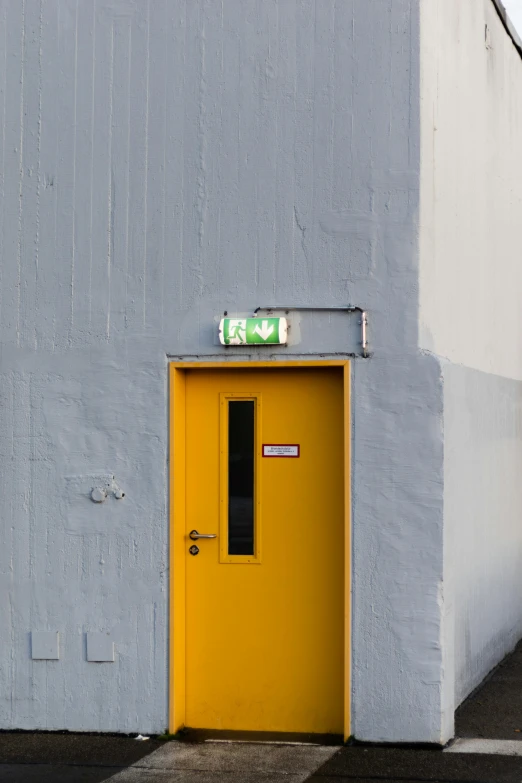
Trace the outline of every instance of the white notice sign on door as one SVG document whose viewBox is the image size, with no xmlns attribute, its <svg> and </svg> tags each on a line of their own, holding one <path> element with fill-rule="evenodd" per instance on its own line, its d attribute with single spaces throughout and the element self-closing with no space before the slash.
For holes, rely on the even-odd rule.
<svg viewBox="0 0 522 783">
<path fill-rule="evenodd" d="M 291 457 L 296 458 L 300 456 L 300 446 L 297 444 L 263 444 L 263 457 Z"/>
</svg>

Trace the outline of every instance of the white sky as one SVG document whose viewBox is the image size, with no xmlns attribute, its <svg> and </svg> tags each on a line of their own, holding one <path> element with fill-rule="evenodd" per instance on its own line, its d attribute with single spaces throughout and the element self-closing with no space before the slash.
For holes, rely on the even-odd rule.
<svg viewBox="0 0 522 783">
<path fill-rule="evenodd" d="M 509 15 L 511 20 L 516 28 L 519 35 L 522 39 L 522 0 L 503 0 L 503 2 Z"/>
</svg>

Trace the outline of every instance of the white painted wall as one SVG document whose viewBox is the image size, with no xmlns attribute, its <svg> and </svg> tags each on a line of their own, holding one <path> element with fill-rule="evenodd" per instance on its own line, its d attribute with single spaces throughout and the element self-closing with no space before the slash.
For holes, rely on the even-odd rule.
<svg viewBox="0 0 522 783">
<path fill-rule="evenodd" d="M 156 732 L 166 727 L 168 663 L 167 358 L 257 358 L 257 352 L 228 351 L 217 344 L 216 322 L 224 309 L 241 312 L 278 300 L 313 305 L 364 304 L 369 310 L 372 359 L 353 361 L 353 733 L 362 740 L 443 741 L 451 736 L 453 712 L 443 698 L 442 504 L 443 478 L 442 387 L 439 360 L 418 352 L 419 64 L 419 8 L 409 0 L 228 0 L 223 4 L 206 0 L 52 0 L 0 0 L 0 132 L 0 395 L 0 526 L 0 583 L 7 598 L 0 610 L 0 727 Z M 357 352 L 357 316 L 302 314 L 295 343 L 270 354 L 270 358 L 345 356 Z M 60 631 L 60 660 L 32 661 L 29 646 L 30 631 Z M 85 634 L 107 632 L 117 645 L 114 664 L 86 661 Z M 127 495 L 95 506 L 87 496 L 92 485 L 113 474 Z"/>
<path fill-rule="evenodd" d="M 455 622 L 454 637 L 455 648 L 454 671 L 455 704 L 459 704 L 522 636 L 522 610 L 520 598 L 522 587 L 522 491 L 520 479 L 522 472 L 522 386 L 517 382 L 448 363 L 444 368 L 445 495 L 446 575 L 454 589 L 449 591 L 448 622 Z"/>
<path fill-rule="evenodd" d="M 513 24 L 515 29 L 517 32 L 519 37 L 522 37 L 522 4 L 521 0 L 501 0 L 502 3 L 506 10 L 509 17 Z"/>
<path fill-rule="evenodd" d="M 521 234 L 522 194 L 522 60 L 505 30 L 491 0 L 421 0 L 421 156 L 419 344 L 422 349 L 441 358 L 444 388 L 444 633 L 449 651 L 455 649 L 455 656 L 446 655 L 446 698 L 459 704 L 522 635 L 522 492 L 520 479 L 522 468 L 522 311 L 519 297 L 522 291 Z"/>
<path fill-rule="evenodd" d="M 522 310 L 519 305 L 522 286 L 522 266 L 519 262 L 521 238 L 520 217 L 522 198 L 522 60 L 505 30 L 491 0 L 421 0 L 421 116 L 422 160 L 420 302 L 420 346 L 450 361 L 504 377 L 522 380 Z"/>
</svg>

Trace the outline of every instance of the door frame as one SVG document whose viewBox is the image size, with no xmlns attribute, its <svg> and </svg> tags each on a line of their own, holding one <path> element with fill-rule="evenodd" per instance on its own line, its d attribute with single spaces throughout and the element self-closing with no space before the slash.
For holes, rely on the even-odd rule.
<svg viewBox="0 0 522 783">
<path fill-rule="evenodd" d="M 351 723 L 351 453 L 350 360 L 297 360 L 293 361 L 239 361 L 169 362 L 169 488 L 170 535 L 169 540 L 169 681 L 168 685 L 169 699 L 169 732 L 173 734 L 185 726 L 186 694 L 185 649 L 185 547 L 186 474 L 185 469 L 185 448 L 186 370 L 208 370 L 269 369 L 275 372 L 279 369 L 310 368 L 324 369 L 335 367 L 342 368 L 344 411 L 344 529 L 345 536 L 344 625 L 344 738 L 349 739 Z"/>
</svg>

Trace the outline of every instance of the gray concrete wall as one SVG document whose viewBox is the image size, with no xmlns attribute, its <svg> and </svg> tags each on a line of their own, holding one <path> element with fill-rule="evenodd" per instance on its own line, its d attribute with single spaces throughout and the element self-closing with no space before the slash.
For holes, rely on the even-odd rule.
<svg viewBox="0 0 522 783">
<path fill-rule="evenodd" d="M 460 703 L 522 635 L 522 614 L 519 598 L 522 588 L 522 494 L 521 490 L 522 314 L 519 302 L 522 285 L 522 268 L 519 262 L 520 208 L 522 197 L 522 60 L 490 0 L 425 0 L 421 5 L 421 92 L 420 347 L 442 360 L 444 388 L 444 427 L 445 637 L 456 655 L 447 657 L 448 699 Z"/>
<path fill-rule="evenodd" d="M 278 300 L 315 305 L 362 304 L 369 308 L 372 357 L 353 364 L 353 731 L 360 739 L 436 741 L 450 737 L 452 714 L 442 712 L 442 388 L 439 362 L 418 352 L 419 24 L 417 3 L 406 0 L 224 0 L 154 0 L 1 0 L 0 142 L 2 181 L 0 209 L 1 468 L 0 519 L 3 527 L 0 578 L 7 601 L 0 607 L 0 696 L 0 727 L 162 732 L 167 722 L 167 582 L 167 369 L 168 357 L 258 358 L 260 353 L 226 350 L 216 345 L 216 320 L 224 310 L 240 312 Z M 358 350 L 356 316 L 291 314 L 294 342 L 269 357 L 348 355 Z M 31 661 L 30 631 L 60 631 L 61 653 L 58 661 Z M 90 663 L 85 654 L 86 632 L 108 633 L 116 645 L 115 663 Z M 112 477 L 127 495 L 95 506 L 87 496 L 92 485 Z"/>
</svg>

